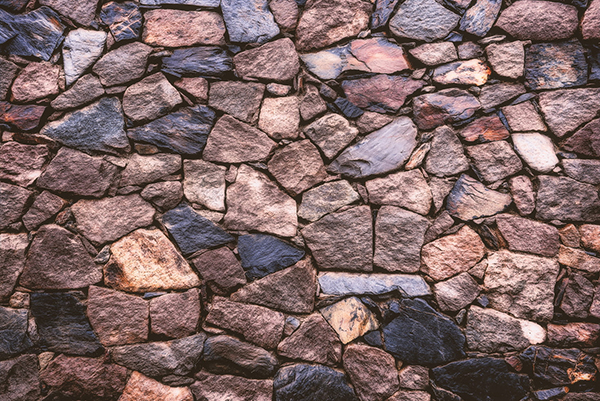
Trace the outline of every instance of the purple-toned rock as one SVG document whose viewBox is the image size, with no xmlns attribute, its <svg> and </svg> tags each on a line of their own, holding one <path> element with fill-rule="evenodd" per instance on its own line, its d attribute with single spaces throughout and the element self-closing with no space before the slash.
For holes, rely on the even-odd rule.
<svg viewBox="0 0 600 401">
<path fill-rule="evenodd" d="M 434 0 L 409 0 L 402 3 L 398 8 L 394 16 L 390 19 L 389 24 L 391 32 L 396 36 L 415 40 L 431 42 L 437 39 L 441 39 L 447 36 L 458 24 L 460 17 Z"/>
<path fill-rule="evenodd" d="M 283 148 L 277 149 L 268 164 L 269 171 L 274 177 L 292 196 L 296 196 L 304 191 L 313 187 L 321 182 L 327 177 L 327 173 L 321 157 L 316 147 L 308 139 L 293 143 Z"/>
<path fill-rule="evenodd" d="M 122 2 L 110 1 L 102 6 L 100 17 L 103 23 L 108 26 L 112 35 L 117 42 L 139 38 L 142 27 L 142 15 L 137 4 L 131 1 Z"/>
<path fill-rule="evenodd" d="M 294 43 L 288 38 L 284 38 L 266 44 L 259 47 L 241 52 L 234 56 L 233 61 L 237 74 L 243 79 L 262 79 L 280 82 L 290 81 L 295 77 L 299 70 L 300 66 Z"/>
<path fill-rule="evenodd" d="M 18 69 L 17 65 L 8 60 L 4 58 L 0 57 L 0 68 L 3 72 L 2 77 L 0 77 L 0 100 L 4 100 L 6 98 L 9 89 L 18 73 Z"/>
<path fill-rule="evenodd" d="M 432 198 L 430 189 L 421 171 L 417 169 L 406 172 L 400 172 L 387 175 L 387 176 L 367 181 L 365 184 L 369 194 L 369 201 L 374 204 L 399 206 L 423 215 L 427 215 L 430 209 Z"/>
<path fill-rule="evenodd" d="M 562 137 L 578 128 L 580 126 L 592 120 L 600 109 L 600 89 L 594 88 L 586 88 L 582 89 L 572 89 L 542 92 L 539 97 L 539 104 L 546 122 L 555 135 Z M 587 127 L 584 127 L 580 132 L 585 132 Z M 567 146 L 567 150 L 576 151 L 572 149 Z M 593 125 L 588 128 L 594 131 Z M 575 140 L 571 139 L 567 144 Z M 583 135 L 585 138 L 590 136 Z"/>
<path fill-rule="evenodd" d="M 530 45 L 526 51 L 525 64 L 525 83 L 528 88 L 532 90 L 559 89 L 586 85 L 588 78 L 588 66 L 585 55 L 584 49 L 577 39 L 569 41 L 549 43 L 538 43 Z"/>
<path fill-rule="evenodd" d="M 492 109 L 516 97 L 526 93 L 526 89 L 524 85 L 520 83 L 515 83 L 502 82 L 483 86 L 480 93 L 479 98 L 481 105 L 484 109 Z"/>
<path fill-rule="evenodd" d="M 461 31 L 477 36 L 481 37 L 485 36 L 492 27 L 500 11 L 502 4 L 502 0 L 477 0 L 466 12 L 462 17 L 459 26 Z"/>
<path fill-rule="evenodd" d="M 273 353 L 254 345 L 247 343 L 226 335 L 221 335 L 208 338 L 205 345 L 203 357 L 204 365 L 208 371 L 213 373 L 226 374 L 234 374 L 244 376 L 264 379 L 265 378 L 272 377 L 277 370 L 279 364 L 277 359 Z"/>
<path fill-rule="evenodd" d="M 581 22 L 581 28 L 582 36 L 584 40 L 596 40 L 600 39 L 600 2 L 596 0 L 591 2 L 585 13 Z"/>
<path fill-rule="evenodd" d="M 47 160 L 49 155 L 49 151 L 47 145 L 31 145 L 21 144 L 17 142 L 10 141 L 0 145 L 0 179 L 8 180 L 18 185 L 25 187 L 31 185 L 40 176 L 43 166 Z"/>
<path fill-rule="evenodd" d="M 299 10 L 299 6 L 295 0 L 273 0 L 269 2 L 269 7 L 274 17 L 275 21 L 283 31 L 294 31 L 297 25 L 298 17 L 300 13 Z"/>
<path fill-rule="evenodd" d="M 424 86 L 426 82 L 419 80 L 400 76 L 382 75 L 376 75 L 370 78 L 365 78 L 353 80 L 346 80 L 342 82 L 342 88 L 349 101 L 361 108 L 382 113 L 389 112 L 395 112 L 404 105 L 406 98 Z"/>
<path fill-rule="evenodd" d="M 600 127 L 600 119 L 597 119 L 590 122 L 580 129 L 564 143 L 564 149 L 581 154 L 585 156 L 594 157 L 600 156 L 600 135 L 598 135 L 598 127 Z"/>
<path fill-rule="evenodd" d="M 205 78 L 201 77 L 183 77 L 174 82 L 175 87 L 182 91 L 194 99 L 199 103 L 205 104 L 208 100 L 208 92 L 209 86 L 208 82 Z"/>
<path fill-rule="evenodd" d="M 45 106 L 31 105 L 22 105 L 12 104 L 8 102 L 0 102 L 0 123 L 7 124 L 13 129 L 27 131 L 33 130 L 39 126 L 41 120 L 47 109 Z"/>
<path fill-rule="evenodd" d="M 261 109 L 258 127 L 276 140 L 287 139 L 294 139 L 298 136 L 300 120 L 299 101 L 298 97 L 294 96 L 286 96 L 288 97 L 268 98 L 264 99 Z"/>
<path fill-rule="evenodd" d="M 425 159 L 424 168 L 427 173 L 441 177 L 455 175 L 465 171 L 469 169 L 469 162 L 464 153 L 463 147 L 455 132 L 449 126 L 443 126 L 436 129 L 433 133 L 433 138 L 431 142 L 431 147 Z"/>
<path fill-rule="evenodd" d="M 183 76 L 196 76 L 200 75 L 207 76 L 221 76 L 233 70 L 233 63 L 230 54 L 222 48 L 217 46 L 200 46 L 195 47 L 175 49 L 170 56 L 163 57 L 162 62 L 162 71 L 179 78 Z"/>
<path fill-rule="evenodd" d="M 199 290 L 194 288 L 182 293 L 170 293 L 151 299 L 149 310 L 150 314 L 151 330 L 153 334 L 163 335 L 172 338 L 180 338 L 193 335 L 196 331 L 200 318 L 201 311 Z"/>
<path fill-rule="evenodd" d="M 34 202 L 22 219 L 26 229 L 32 231 L 36 229 L 41 225 L 56 215 L 61 209 L 67 205 L 67 201 L 56 195 L 55 195 L 48 191 L 44 191 L 37 196 Z"/>
<path fill-rule="evenodd" d="M 0 234 L 0 269 L 3 273 L 0 277 L 0 301 L 4 302 L 9 299 L 12 294 L 18 278 L 21 274 L 23 270 L 25 262 L 25 252 L 29 244 L 26 234 Z"/>
<path fill-rule="evenodd" d="M 509 143 L 505 141 L 493 141 L 493 142 L 467 147 L 467 153 L 472 161 L 474 169 L 478 175 L 486 183 L 492 183 L 506 178 L 517 173 L 523 168 L 523 164 Z"/>
<path fill-rule="evenodd" d="M 73 86 L 66 91 L 62 93 L 51 102 L 51 107 L 56 110 L 63 110 L 77 108 L 83 106 L 96 100 L 106 93 L 105 92 L 104 88 L 98 78 L 92 74 L 87 74 L 77 80 Z"/>
<path fill-rule="evenodd" d="M 512 199 L 510 195 L 487 188 L 480 182 L 464 174 L 463 174 L 456 183 L 453 188 L 448 197 L 446 207 L 452 216 L 467 221 L 483 217 L 492 216 L 503 211 L 512 203 Z"/>
<path fill-rule="evenodd" d="M 225 25 L 220 14 L 210 11 L 189 11 L 170 9 L 158 9 L 148 11 L 144 13 L 144 29 L 142 35 L 143 42 L 153 46 L 176 47 L 185 47 L 197 45 L 219 45 L 224 43 Z"/>
<path fill-rule="evenodd" d="M 305 128 L 305 133 L 323 153 L 327 159 L 332 159 L 356 137 L 359 133 L 357 129 L 349 124 L 348 120 L 338 114 L 327 114 L 314 122 Z"/>
<path fill-rule="evenodd" d="M 28 354 L 0 362 L 0 377 L 2 377 L 2 387 L 0 394 L 5 401 L 37 401 L 40 397 L 40 388 L 38 359 L 35 354 Z"/>
<path fill-rule="evenodd" d="M 594 285 L 582 275 L 573 272 L 565 281 L 565 287 L 562 299 L 559 306 L 562 311 L 570 318 L 585 319 L 589 316 L 588 310 L 591 305 L 594 293 Z"/>
<path fill-rule="evenodd" d="M 157 73 L 147 77 L 127 88 L 123 96 L 123 110 L 126 116 L 135 122 L 139 122 L 147 120 L 153 120 L 165 115 L 173 108 L 182 102 L 181 94 L 172 86 L 162 73 Z"/>
<path fill-rule="evenodd" d="M 248 123 L 252 123 L 256 121 L 258 117 L 258 113 L 265 89 L 265 85 L 260 83 L 250 82 L 226 81 L 217 81 L 210 84 L 210 89 L 208 103 L 210 107 L 216 109 Z"/>
<path fill-rule="evenodd" d="M 595 185 L 600 184 L 600 160 L 580 159 L 563 159 L 562 164 L 566 175 L 578 181 Z"/>
<path fill-rule="evenodd" d="M 458 57 L 455 45 L 451 42 L 438 42 L 434 43 L 426 43 L 409 50 L 410 54 L 422 63 L 428 66 L 434 66 L 451 62 L 457 59 Z"/>
<path fill-rule="evenodd" d="M 520 214 L 525 216 L 531 214 L 535 208 L 535 194 L 533 190 L 533 186 L 530 178 L 524 175 L 513 177 L 508 181 L 511 194 L 514 202 Z"/>
<path fill-rule="evenodd" d="M 584 248 L 600 253 L 600 225 L 583 224 L 585 225 L 580 226 L 579 231 L 581 234 L 581 243 Z M 579 243 L 579 241 L 576 242 Z"/>
<path fill-rule="evenodd" d="M 299 109 L 301 118 L 305 121 L 309 121 L 322 114 L 326 112 L 327 108 L 326 104 L 319 94 L 319 90 L 313 85 L 307 85 L 304 94 L 301 98 Z"/>
<path fill-rule="evenodd" d="M 515 105 L 507 106 L 502 108 L 502 112 L 504 115 L 512 132 L 529 132 L 533 131 L 540 132 L 545 132 L 547 128 L 531 101 L 527 101 Z"/>
<path fill-rule="evenodd" d="M 67 87 L 71 85 L 81 77 L 96 61 L 101 56 L 104 49 L 107 38 L 107 33 L 103 31 L 97 31 L 82 29 L 77 29 L 70 32 L 65 39 L 63 46 L 63 59 L 65 80 Z"/>
<path fill-rule="evenodd" d="M 181 156 L 170 154 L 160 154 L 144 156 L 135 153 L 128 158 L 126 168 L 122 171 L 119 187 L 135 186 L 139 186 L 160 180 L 174 174 L 181 169 Z"/>
<path fill-rule="evenodd" d="M 241 265 L 231 250 L 226 247 L 221 247 L 216 249 L 207 251 L 196 257 L 192 261 L 204 282 L 214 293 L 224 295 L 231 292 L 237 287 L 246 284 L 246 277 Z"/>
<path fill-rule="evenodd" d="M 481 106 L 478 100 L 472 95 L 466 91 L 452 88 L 454 89 L 445 89 L 438 92 L 419 96 L 413 100 L 414 116 L 415 121 L 419 128 L 423 130 L 429 130 L 448 123 L 456 122 L 470 118 Z"/>
<path fill-rule="evenodd" d="M 32 192 L 21 187 L 0 182 L 0 229 L 4 229 L 19 220 L 26 211 L 26 207 L 32 194 Z"/>
<path fill-rule="evenodd" d="M 229 38 L 232 42 L 249 43 L 264 43 L 281 33 L 275 21 L 267 0 L 257 0 L 250 2 L 242 0 L 221 0 L 221 8 L 229 36 Z"/>
<path fill-rule="evenodd" d="M 27 65 L 19 74 L 14 81 L 11 88 L 12 96 L 15 102 L 22 103 L 28 103 L 59 94 L 59 78 L 61 71 L 60 67 L 47 62 L 34 62 Z"/>
<path fill-rule="evenodd" d="M 515 42 L 503 43 L 498 44 L 494 43 L 487 46 L 486 51 L 489 63 L 494 71 L 500 76 L 512 79 L 518 79 L 524 74 L 524 61 L 525 57 L 524 42 L 516 41 Z"/>
<path fill-rule="evenodd" d="M 93 67 L 93 72 L 97 75 L 104 86 L 110 86 L 123 85 L 136 80 L 142 77 L 146 71 L 146 66 L 148 62 L 148 58 L 153 49 L 148 45 L 138 42 L 127 44 L 109 52 L 100 59 Z"/>
<path fill-rule="evenodd" d="M 600 217 L 600 201 L 597 191 L 594 186 L 576 181 L 566 177 L 542 176 L 538 176 L 539 188 L 537 194 L 536 211 L 536 218 L 543 220 L 551 220 L 555 219 L 565 221 L 597 222 Z"/>
<path fill-rule="evenodd" d="M 184 160 L 184 176 L 183 187 L 185 195 L 188 201 L 202 205 L 209 209 L 225 212 L 225 180 L 226 168 L 212 163 L 201 160 Z"/>
<path fill-rule="evenodd" d="M 276 400 L 287 401 L 295 400 L 302 401 L 308 401 L 313 399 L 333 401 L 358 401 L 353 389 L 348 383 L 346 376 L 341 372 L 321 365 L 295 364 L 294 365 L 286 366 L 279 370 L 273 382 L 275 397 Z"/>
<path fill-rule="evenodd" d="M 435 69 L 433 73 L 433 81 L 442 85 L 475 85 L 480 86 L 486 83 L 491 73 L 490 68 L 482 61 L 478 59 L 470 59 L 472 60 L 458 61 L 440 66 Z"/>
<path fill-rule="evenodd" d="M 169 210 L 177 206 L 181 201 L 184 195 L 183 185 L 177 181 L 165 181 L 163 182 L 159 182 L 147 185 L 140 194 L 142 198 L 156 207 L 163 211 Z"/>
<path fill-rule="evenodd" d="M 375 3 L 375 9 L 371 17 L 370 27 L 374 30 L 386 26 L 399 0 L 377 0 Z"/>
<path fill-rule="evenodd" d="M 562 325 L 548 323 L 548 343 L 550 346 L 563 347 L 593 347 L 600 337 L 600 325 L 595 323 L 575 322 Z"/>
<path fill-rule="evenodd" d="M 499 231 L 508 243 L 508 248 L 513 251 L 527 252 L 544 256 L 552 257 L 557 255 L 559 250 L 559 233 L 556 227 L 542 223 L 508 214 L 503 214 L 496 217 L 496 221 Z"/>
<path fill-rule="evenodd" d="M 302 201 L 298 209 L 298 215 L 299 217 L 312 222 L 319 219 L 326 214 L 334 212 L 340 208 L 359 200 L 360 196 L 347 181 L 341 180 L 326 183 L 320 186 L 305 192 L 302 197 Z"/>
<path fill-rule="evenodd" d="M 346 347 L 343 357 L 343 364 L 344 368 L 348 374 L 357 394 L 361 400 L 368 401 L 385 401 L 399 389 L 399 380 L 394 357 L 378 348 L 359 344 L 352 344 Z"/>
<path fill-rule="evenodd" d="M 86 0 L 80 1 L 75 4 L 67 0 L 40 0 L 40 4 L 42 5 L 51 7 L 59 13 L 71 19 L 77 23 L 86 26 L 92 25 L 94 18 L 99 0 Z"/>
<path fill-rule="evenodd" d="M 198 400 L 206 399 L 209 400 L 214 397 L 217 399 L 232 399 L 242 401 L 272 401 L 273 397 L 273 380 L 264 380 L 248 379 L 243 377 L 230 375 L 215 375 L 202 371 L 195 375 L 197 381 L 189 387 Z"/>
<path fill-rule="evenodd" d="M 476 299 L 480 292 L 480 288 L 476 281 L 469 273 L 463 272 L 445 281 L 439 282 L 432 286 L 436 301 L 442 311 L 456 312 L 466 307 Z"/>
<path fill-rule="evenodd" d="M 460 130 L 459 134 L 466 142 L 476 142 L 480 143 L 503 140 L 508 138 L 510 134 L 500 118 L 495 114 L 488 116 L 479 118 L 470 123 Z"/>
</svg>

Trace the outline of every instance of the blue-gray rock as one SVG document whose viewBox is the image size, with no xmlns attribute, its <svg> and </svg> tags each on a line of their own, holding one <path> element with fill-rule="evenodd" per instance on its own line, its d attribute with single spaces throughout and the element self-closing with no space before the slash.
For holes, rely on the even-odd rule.
<svg viewBox="0 0 600 401">
<path fill-rule="evenodd" d="M 373 30 L 386 26 L 399 0 L 377 0 L 375 5 L 375 9 L 371 17 L 370 25 Z"/>
<path fill-rule="evenodd" d="M 317 401 L 321 400 L 334 401 L 358 401 L 358 398 L 350 386 L 344 374 L 331 368 L 320 365 L 297 364 L 281 368 L 274 380 L 275 401 Z"/>
<path fill-rule="evenodd" d="M 0 360 L 9 358 L 24 351 L 33 345 L 27 334 L 28 326 L 28 309 L 16 309 L 0 307 Z"/>
<path fill-rule="evenodd" d="M 537 43 L 527 47 L 525 59 L 525 83 L 528 88 L 532 90 L 539 90 L 567 88 L 585 85 L 587 82 L 588 67 L 584 49 L 577 39 L 568 41 L 549 43 Z"/>
<path fill-rule="evenodd" d="M 103 348 L 91 327 L 86 315 L 86 307 L 76 296 L 70 293 L 31 293 L 31 311 L 36 323 L 40 340 L 40 347 L 44 350 L 67 354 L 88 356 L 101 353 Z"/>
<path fill-rule="evenodd" d="M 249 234 L 238 237 L 238 250 L 241 260 L 242 266 L 246 272 L 247 279 L 255 279 L 264 277 L 267 275 L 283 269 L 292 265 L 299 261 L 305 255 L 304 251 L 292 246 L 285 242 L 273 236 L 262 234 Z"/>
<path fill-rule="evenodd" d="M 15 12 L 17 13 L 22 11 L 29 1 L 27 0 L 0 0 L 0 7 L 7 9 L 10 11 Z"/>
<path fill-rule="evenodd" d="M 186 5 L 200 7 L 209 7 L 214 8 L 219 7 L 220 0 L 141 0 L 140 3 L 143 6 L 153 6 Z"/>
<path fill-rule="evenodd" d="M 401 4 L 394 16 L 390 19 L 389 26 L 392 34 L 399 37 L 430 42 L 446 37 L 456 26 L 459 22 L 460 16 L 447 9 L 443 6 L 434 0 L 407 0 Z"/>
<path fill-rule="evenodd" d="M 402 116 L 398 118 L 393 122 L 370 134 L 356 144 L 347 148 L 328 166 L 331 172 L 355 178 L 362 178 L 378 174 L 382 174 L 399 168 L 407 161 L 416 145 L 417 128 L 409 117 Z"/>
<path fill-rule="evenodd" d="M 510 194 L 506 194 L 487 188 L 480 182 L 464 174 L 456 182 L 447 199 L 447 209 L 451 215 L 465 221 L 492 216 L 505 210 L 512 202 L 512 198 Z"/>
<path fill-rule="evenodd" d="M 123 3 L 112 1 L 103 5 L 100 14 L 101 21 L 108 26 L 113 36 L 117 42 L 127 40 L 138 39 L 140 35 L 142 27 L 142 15 L 137 4 L 133 2 L 129 1 Z"/>
<path fill-rule="evenodd" d="M 422 277 L 418 275 L 398 274 L 382 274 L 378 273 L 368 274 L 353 273 L 331 272 L 328 272 L 319 274 L 318 279 L 322 294 L 343 296 L 354 295 L 379 295 L 397 291 L 404 297 L 416 297 L 427 296 L 431 294 L 430 288 Z"/>
<path fill-rule="evenodd" d="M 575 348 L 567 349 L 561 349 L 551 348 L 544 346 L 530 346 L 518 357 L 525 366 L 525 367 L 531 369 L 534 378 L 545 387 L 554 386 L 565 386 L 576 385 L 578 388 L 583 389 L 591 387 L 597 375 L 597 370 L 594 365 L 594 358 L 580 350 Z"/>
<path fill-rule="evenodd" d="M 6 53 L 28 57 L 36 57 L 48 61 L 51 57 L 55 50 L 62 41 L 65 27 L 60 21 L 59 15 L 50 8 L 44 6 L 29 13 L 20 15 L 13 15 L 0 9 L 0 38 L 5 37 L 15 37 L 5 47 Z"/>
<path fill-rule="evenodd" d="M 279 34 L 279 27 L 275 22 L 274 17 L 269 9 L 267 0 L 255 0 L 251 1 L 245 0 L 221 0 L 221 8 L 229 37 L 232 42 L 249 43 L 264 43 Z"/>
<path fill-rule="evenodd" d="M 460 30 L 476 36 L 482 37 L 485 36 L 492 27 L 500 11 L 502 4 L 502 0 L 478 0 L 475 4 L 469 8 L 460 21 Z"/>
<path fill-rule="evenodd" d="M 225 244 L 234 240 L 232 236 L 217 226 L 211 221 L 197 214 L 188 204 L 182 203 L 164 214 L 162 218 L 163 223 L 183 253 L 188 255 L 200 250 L 214 247 Z"/>
<path fill-rule="evenodd" d="M 223 76 L 224 74 L 233 70 L 233 62 L 231 57 L 226 50 L 216 46 L 204 46 L 200 47 L 193 47 L 174 50 L 172 55 L 162 58 L 162 71 L 166 73 L 177 77 L 188 76 Z"/>
<path fill-rule="evenodd" d="M 134 141 L 152 144 L 162 149 L 185 155 L 197 155 L 202 152 L 206 144 L 208 135 L 213 127 L 216 117 L 216 113 L 211 109 L 205 106 L 199 105 L 198 106 L 181 108 L 177 111 L 144 125 L 127 130 L 127 136 Z"/>
<path fill-rule="evenodd" d="M 342 114 L 347 118 L 351 119 L 355 119 L 363 115 L 364 111 L 351 102 L 347 98 L 338 97 L 333 103 L 338 111 Z"/>
<path fill-rule="evenodd" d="M 49 137 L 66 146 L 87 152 L 96 151 L 115 154 L 124 151 L 128 151 L 130 146 L 124 128 L 124 119 L 121 104 L 118 98 L 103 98 L 98 101 L 84 108 L 66 114 L 63 118 L 49 123 L 43 127 L 40 133 Z"/>
<path fill-rule="evenodd" d="M 204 364 L 209 371 L 220 374 L 233 374 L 256 378 L 265 378 L 272 377 L 278 366 L 278 360 L 273 354 L 260 347 L 244 342 L 232 337 L 224 335 L 209 338 L 206 342 L 203 356 Z"/>
</svg>

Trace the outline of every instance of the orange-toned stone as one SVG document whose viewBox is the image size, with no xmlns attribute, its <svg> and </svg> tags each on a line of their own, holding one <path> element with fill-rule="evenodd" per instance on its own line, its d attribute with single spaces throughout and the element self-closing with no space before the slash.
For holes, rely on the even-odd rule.
<svg viewBox="0 0 600 401">
<path fill-rule="evenodd" d="M 226 31 L 223 19 L 220 14 L 210 11 L 189 11 L 166 9 L 159 9 L 149 11 L 144 14 L 145 23 L 142 38 L 145 43 L 156 46 L 177 47 L 200 45 L 218 45 L 223 44 L 224 39 L 224 35 Z"/>
<path fill-rule="evenodd" d="M 460 136 L 467 142 L 485 142 L 502 140 L 508 138 L 510 134 L 498 116 L 494 114 L 490 116 L 477 119 L 466 126 L 459 132 Z"/>
<path fill-rule="evenodd" d="M 138 401 L 142 400 L 147 401 L 194 401 L 193 395 L 188 387 L 169 387 L 138 372 L 134 371 L 131 376 L 121 396 L 118 401 Z"/>
</svg>

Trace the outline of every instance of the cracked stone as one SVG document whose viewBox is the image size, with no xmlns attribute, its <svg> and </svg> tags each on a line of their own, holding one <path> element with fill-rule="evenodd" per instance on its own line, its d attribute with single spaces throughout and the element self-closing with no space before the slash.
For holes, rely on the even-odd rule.
<svg viewBox="0 0 600 401">
<path fill-rule="evenodd" d="M 209 98 L 208 105 L 212 108 L 214 108 L 245 122 L 252 123 L 257 120 L 259 110 L 265 89 L 265 85 L 260 83 L 248 82 L 226 81 L 217 81 L 210 84 Z"/>
<path fill-rule="evenodd" d="M 59 79 L 61 71 L 60 67 L 47 62 L 32 62 L 25 67 L 17 76 L 14 81 L 11 88 L 13 98 L 15 102 L 22 103 L 29 103 L 37 100 L 56 95 L 59 93 Z"/>
<path fill-rule="evenodd" d="M 240 0 L 221 0 L 221 8 L 229 36 L 231 42 L 250 43 L 264 43 L 268 41 L 279 34 L 280 30 L 275 22 L 274 17 L 269 7 L 267 0 L 258 0 L 251 2 Z"/>
<path fill-rule="evenodd" d="M 209 209 L 224 212 L 225 210 L 225 181 L 226 167 L 201 160 L 184 160 L 183 166 L 184 174 L 183 187 L 184 193 L 188 201 L 202 205 Z"/>
<path fill-rule="evenodd" d="M 379 327 L 379 323 L 373 313 L 356 297 L 350 297 L 319 310 L 325 319 L 336 332 L 342 344 L 347 344 L 359 337 L 370 331 L 375 330 Z"/>
<path fill-rule="evenodd" d="M 101 56 L 104 49 L 107 38 L 107 33 L 103 31 L 95 31 L 83 29 L 77 29 L 70 32 L 65 39 L 63 46 L 63 60 L 66 85 L 69 86 L 79 79 L 96 61 Z"/>
<path fill-rule="evenodd" d="M 445 89 L 435 93 L 421 95 L 413 99 L 414 119 L 418 127 L 423 130 L 429 130 L 448 123 L 456 122 L 470 118 L 481 106 L 478 100 L 468 92 L 460 89 L 453 88 L 449 89 Z"/>
<path fill-rule="evenodd" d="M 294 43 L 288 38 L 283 38 L 263 45 L 259 47 L 241 52 L 234 56 L 233 61 L 236 71 L 241 78 L 246 80 L 251 79 L 260 79 L 269 80 L 277 82 L 284 82 L 292 80 L 299 71 L 300 66 Z"/>
</svg>

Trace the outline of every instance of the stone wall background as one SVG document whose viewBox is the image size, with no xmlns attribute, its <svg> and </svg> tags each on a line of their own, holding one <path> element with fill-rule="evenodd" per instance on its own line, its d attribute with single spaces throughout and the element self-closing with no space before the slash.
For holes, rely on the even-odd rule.
<svg viewBox="0 0 600 401">
<path fill-rule="evenodd" d="M 600 0 L 545 1 L 455 0 L 148 0 L 132 1 L 0 0 L 0 400 L 212 400 L 425 401 L 599 400 L 600 273 L 600 118 Z"/>
</svg>

